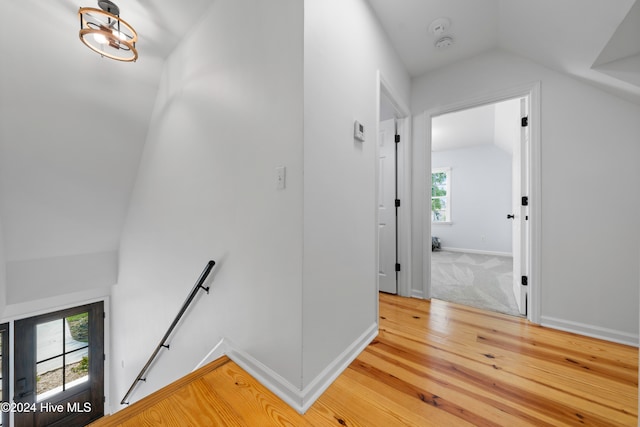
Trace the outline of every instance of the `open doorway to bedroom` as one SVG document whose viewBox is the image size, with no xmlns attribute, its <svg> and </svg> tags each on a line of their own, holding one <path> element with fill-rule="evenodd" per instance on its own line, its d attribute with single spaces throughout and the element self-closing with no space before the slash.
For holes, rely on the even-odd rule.
<svg viewBox="0 0 640 427">
<path fill-rule="evenodd" d="M 431 117 L 431 297 L 515 316 L 526 316 L 527 304 L 526 274 L 527 266 L 528 213 L 526 203 L 528 167 L 528 97 L 513 98 Z"/>
</svg>

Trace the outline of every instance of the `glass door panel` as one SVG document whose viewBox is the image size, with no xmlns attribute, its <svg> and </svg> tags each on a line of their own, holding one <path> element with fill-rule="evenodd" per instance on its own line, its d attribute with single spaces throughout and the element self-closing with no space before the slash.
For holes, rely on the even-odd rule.
<svg viewBox="0 0 640 427">
<path fill-rule="evenodd" d="M 16 426 L 83 426 L 103 415 L 104 409 L 104 323 L 103 302 L 93 304 L 16 321 L 15 360 L 15 400 L 36 409 L 27 413 L 16 413 L 14 417 Z"/>
</svg>

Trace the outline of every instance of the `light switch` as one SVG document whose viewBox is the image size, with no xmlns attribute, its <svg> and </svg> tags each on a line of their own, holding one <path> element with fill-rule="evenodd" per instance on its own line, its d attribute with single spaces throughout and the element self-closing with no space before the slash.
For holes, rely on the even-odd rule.
<svg viewBox="0 0 640 427">
<path fill-rule="evenodd" d="M 364 127 L 359 121 L 355 121 L 354 124 L 354 138 L 360 142 L 364 142 L 365 140 Z"/>
<path fill-rule="evenodd" d="M 282 190 L 286 188 L 286 167 L 284 166 L 280 166 L 276 167 L 276 179 L 277 187 L 275 187 L 279 190 Z"/>
</svg>

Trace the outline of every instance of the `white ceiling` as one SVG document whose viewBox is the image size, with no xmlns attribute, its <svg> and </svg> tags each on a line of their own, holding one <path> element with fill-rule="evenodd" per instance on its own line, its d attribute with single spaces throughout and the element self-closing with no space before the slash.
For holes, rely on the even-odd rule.
<svg viewBox="0 0 640 427">
<path fill-rule="evenodd" d="M 2 7 L 3 21 L 0 31 L 0 215 L 7 260 L 12 261 L 116 250 L 156 96 L 164 59 L 209 8 L 215 13 L 216 0 L 117 0 L 123 18 L 138 30 L 140 58 L 137 63 L 121 63 L 105 59 L 87 49 L 78 39 L 79 22 L 77 12 L 80 6 L 96 7 L 96 0 L 5 0 Z M 514 52 L 597 85 L 640 104 L 640 55 L 637 35 L 640 5 L 627 0 L 369 0 L 413 77 L 496 47 Z M 448 51 L 437 51 L 433 48 L 434 38 L 426 32 L 429 23 L 440 15 L 452 19 L 450 31 L 456 42 Z"/>
<path fill-rule="evenodd" d="M 432 122 L 432 151 L 438 151 L 451 150 L 486 145 L 491 145 L 495 143 L 495 105 L 491 104 L 433 117 Z"/>
<path fill-rule="evenodd" d="M 79 42 L 79 6 L 97 7 L 97 0 L 9 0 L 3 2 L 3 24 L 0 28 L 0 174 L 0 216 L 7 260 L 13 261 L 116 250 L 156 95 L 164 59 L 213 1 L 134 0 L 120 1 L 121 16 L 138 30 L 140 59 L 135 63 L 123 63 L 102 58 Z"/>
<path fill-rule="evenodd" d="M 640 105 L 640 2 L 633 0 L 403 0 L 368 0 L 411 75 L 415 77 L 458 60 L 477 55 L 488 49 L 501 48 L 531 59 L 541 64 L 589 82 Z M 435 37 L 427 31 L 434 18 L 447 17 L 452 25 L 445 34 L 454 38 L 454 45 L 444 50 L 434 48 Z"/>
<path fill-rule="evenodd" d="M 499 9 L 497 0 L 369 0 L 393 44 L 411 75 L 416 77 L 429 71 L 493 48 L 497 46 L 499 39 Z M 451 26 L 445 35 L 452 35 L 455 42 L 451 49 L 437 50 L 434 45 L 436 38 L 428 33 L 428 27 L 434 19 L 446 16 L 451 22 Z"/>
<path fill-rule="evenodd" d="M 516 98 L 445 114 L 437 116 L 432 118 L 432 151 L 440 151 L 462 149 L 488 145 L 493 145 L 510 155 L 513 153 L 513 145 L 519 142 L 519 135 L 520 99 Z"/>
</svg>

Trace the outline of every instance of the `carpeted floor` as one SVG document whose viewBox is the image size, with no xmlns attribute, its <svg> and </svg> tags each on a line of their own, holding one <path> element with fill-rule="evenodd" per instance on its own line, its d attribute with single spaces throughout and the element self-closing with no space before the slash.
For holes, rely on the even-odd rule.
<svg viewBox="0 0 640 427">
<path fill-rule="evenodd" d="M 433 251 L 432 256 L 432 297 L 438 299 L 459 303 L 487 310 L 495 311 L 512 315 L 520 316 L 512 289 L 513 272 L 512 258 L 507 257 L 475 254 L 443 251 Z"/>
</svg>

